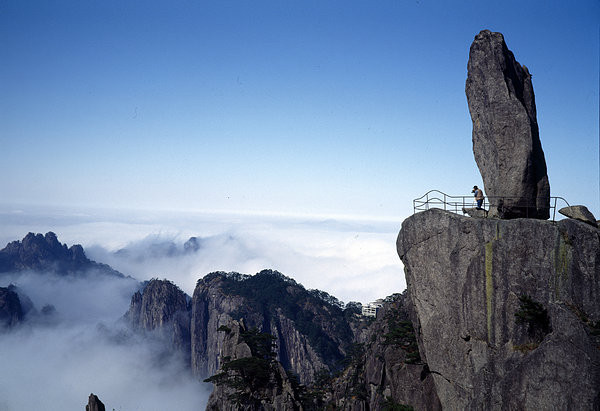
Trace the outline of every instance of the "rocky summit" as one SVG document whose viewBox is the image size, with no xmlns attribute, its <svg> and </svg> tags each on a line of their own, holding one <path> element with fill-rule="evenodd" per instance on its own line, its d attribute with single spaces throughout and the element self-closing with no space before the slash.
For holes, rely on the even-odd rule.
<svg viewBox="0 0 600 411">
<path fill-rule="evenodd" d="M 484 30 L 476 36 L 470 48 L 466 86 L 466 94 L 473 125 L 472 135 L 474 156 L 483 179 L 486 193 L 489 199 L 491 215 L 506 218 L 524 217 L 544 219 L 549 219 L 550 190 L 545 160 L 540 140 L 534 93 L 530 74 L 527 68 L 518 63 L 506 44 L 502 34 Z"/>
<path fill-rule="evenodd" d="M 570 218 L 555 223 L 533 219 L 498 220 L 469 218 L 441 210 L 428 210 L 404 220 L 397 242 L 398 253 L 404 264 L 408 287 L 416 313 L 415 327 L 421 355 L 431 371 L 443 409 L 600 409 L 600 230 L 590 225 Z"/>
<path fill-rule="evenodd" d="M 235 273 L 212 273 L 199 280 L 193 295 L 191 327 L 192 341 L 192 371 L 200 377 L 216 374 L 219 367 L 224 334 L 215 332 L 219 327 L 226 326 L 232 320 L 244 319 L 249 328 L 256 328 L 275 337 L 277 357 L 284 367 L 296 373 L 303 384 L 311 380 L 320 369 L 332 370 L 336 369 L 354 340 L 354 332 L 350 323 L 338 301 L 325 293 L 314 290 L 308 290 L 290 278 L 272 270 L 264 270 L 252 276 Z"/>
<path fill-rule="evenodd" d="M 49 232 L 44 235 L 40 234 L 29 233 L 20 241 L 11 241 L 4 249 L 0 250 L 0 273 L 25 271 L 26 270 L 55 273 L 62 276 L 75 275 L 84 275 L 91 272 L 98 274 L 123 278 L 125 276 L 105 264 L 97 263 L 87 258 L 82 245 L 74 245 L 70 247 L 59 242 L 57 236 L 53 232 Z"/>
</svg>

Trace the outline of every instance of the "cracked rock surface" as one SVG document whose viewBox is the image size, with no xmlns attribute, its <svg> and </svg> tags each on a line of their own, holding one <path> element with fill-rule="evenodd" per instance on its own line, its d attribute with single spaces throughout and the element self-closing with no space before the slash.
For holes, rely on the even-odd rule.
<svg viewBox="0 0 600 411">
<path fill-rule="evenodd" d="M 413 215 L 404 221 L 397 242 L 398 253 L 404 264 L 408 287 L 416 315 L 415 327 L 421 356 L 428 365 L 443 409 L 600 409 L 600 230 L 582 222 L 566 218 L 556 223 L 533 219 L 498 220 L 470 218 L 434 209 Z"/>
</svg>

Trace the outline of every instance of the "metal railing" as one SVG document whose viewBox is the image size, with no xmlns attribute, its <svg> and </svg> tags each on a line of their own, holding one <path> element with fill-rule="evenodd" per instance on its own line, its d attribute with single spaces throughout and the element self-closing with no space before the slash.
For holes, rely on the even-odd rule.
<svg viewBox="0 0 600 411">
<path fill-rule="evenodd" d="M 413 200 L 413 208 L 415 213 L 427 210 L 433 208 L 441 209 L 459 214 L 463 214 L 463 208 L 470 208 L 476 206 L 476 199 L 472 196 L 452 196 L 437 190 L 430 190 L 419 198 Z M 517 203 L 523 200 L 522 198 L 509 197 L 503 196 L 488 196 L 484 198 L 483 208 L 489 207 L 490 201 L 495 205 L 505 203 L 503 202 L 513 200 L 517 202 L 509 207 L 517 207 L 525 211 L 524 217 L 528 217 L 530 209 L 533 216 L 537 210 L 535 198 L 527 202 L 530 206 Z M 550 197 L 549 208 L 552 215 L 552 221 L 555 221 L 558 200 L 564 202 L 566 206 L 570 207 L 569 203 L 562 197 Z"/>
</svg>

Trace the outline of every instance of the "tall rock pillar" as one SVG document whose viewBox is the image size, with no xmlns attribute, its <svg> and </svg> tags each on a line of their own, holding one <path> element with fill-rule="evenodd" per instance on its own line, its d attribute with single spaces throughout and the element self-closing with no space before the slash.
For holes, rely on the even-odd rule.
<svg viewBox="0 0 600 411">
<path fill-rule="evenodd" d="M 484 30 L 477 35 L 471 45 L 468 64 L 468 76 L 466 82 L 466 94 L 473 125 L 472 135 L 474 156 L 482 176 L 489 201 L 491 214 L 506 219 L 522 217 L 545 219 L 549 218 L 550 191 L 545 160 L 541 145 L 536 115 L 535 99 L 531 79 L 531 75 L 526 67 L 519 64 L 512 53 L 507 47 L 502 34 Z"/>
</svg>

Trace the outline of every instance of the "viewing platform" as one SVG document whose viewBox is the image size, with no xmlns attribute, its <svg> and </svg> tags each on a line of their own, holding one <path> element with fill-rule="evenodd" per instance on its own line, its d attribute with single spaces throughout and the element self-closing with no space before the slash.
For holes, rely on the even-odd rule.
<svg viewBox="0 0 600 411">
<path fill-rule="evenodd" d="M 413 200 L 413 207 L 414 213 L 428 210 L 434 208 L 441 209 L 458 214 L 466 214 L 464 210 L 476 207 L 476 201 L 474 196 L 452 196 L 435 189 L 429 191 L 422 196 Z M 525 200 L 518 198 L 502 196 L 485 196 L 482 208 L 487 211 L 489 209 L 490 201 L 496 204 L 501 204 L 506 201 L 513 202 L 519 201 L 527 203 L 524 205 L 522 204 L 518 207 L 524 210 L 524 217 L 528 218 L 530 209 L 534 215 L 536 208 L 535 204 L 537 199 Z M 563 197 L 550 197 L 549 208 L 551 217 L 551 221 L 555 221 L 557 206 L 560 202 L 564 202 L 568 208 L 569 204 Z"/>
</svg>

